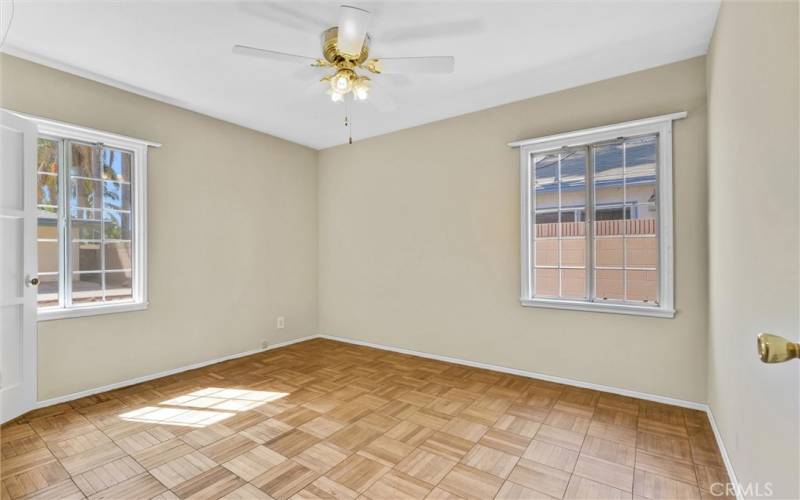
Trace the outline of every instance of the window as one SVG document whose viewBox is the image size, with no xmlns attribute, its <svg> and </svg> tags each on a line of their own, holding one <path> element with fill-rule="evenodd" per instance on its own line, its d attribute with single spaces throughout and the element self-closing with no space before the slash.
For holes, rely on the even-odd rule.
<svg viewBox="0 0 800 500">
<path fill-rule="evenodd" d="M 41 119 L 33 118 L 39 129 L 37 160 L 37 195 L 38 221 L 37 240 L 39 285 L 38 290 L 39 319 L 52 319 L 142 309 L 146 307 L 145 251 L 147 146 L 155 144 Z"/>
<path fill-rule="evenodd" d="M 673 305 L 671 128 L 673 120 L 685 117 L 685 112 L 615 125 L 512 143 L 521 150 L 522 254 L 521 299 L 522 305 L 670 317 L 674 315 Z"/>
</svg>

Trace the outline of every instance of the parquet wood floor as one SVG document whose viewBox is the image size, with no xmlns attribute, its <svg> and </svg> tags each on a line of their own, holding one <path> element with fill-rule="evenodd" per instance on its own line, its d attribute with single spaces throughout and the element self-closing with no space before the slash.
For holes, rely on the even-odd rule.
<svg viewBox="0 0 800 500">
<path fill-rule="evenodd" d="M 317 339 L 34 411 L 2 427 L 2 499 L 173 499 L 177 498 L 288 499 L 500 498 L 504 499 L 587 498 L 667 499 L 711 497 L 711 484 L 728 481 L 707 417 L 703 412 L 321 339 Z"/>
</svg>

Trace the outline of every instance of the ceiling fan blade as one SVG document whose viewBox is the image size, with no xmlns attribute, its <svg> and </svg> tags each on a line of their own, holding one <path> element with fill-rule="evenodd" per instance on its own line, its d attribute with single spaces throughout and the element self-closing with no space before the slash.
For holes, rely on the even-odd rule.
<svg viewBox="0 0 800 500">
<path fill-rule="evenodd" d="M 454 70 L 455 59 L 451 56 L 432 56 L 430 57 L 411 57 L 389 58 L 376 58 L 381 73 L 391 74 L 396 73 L 422 73 L 437 74 L 452 73 Z"/>
<path fill-rule="evenodd" d="M 343 5 L 340 8 L 340 15 L 338 29 L 337 47 L 340 53 L 354 58 L 360 55 L 365 39 L 370 18 L 370 13 L 366 10 L 351 6 Z"/>
<path fill-rule="evenodd" d="M 292 54 L 264 49 L 242 45 L 234 45 L 231 51 L 235 54 L 282 62 L 299 63 L 306 63 L 310 64 L 317 60 L 313 57 Z"/>
</svg>

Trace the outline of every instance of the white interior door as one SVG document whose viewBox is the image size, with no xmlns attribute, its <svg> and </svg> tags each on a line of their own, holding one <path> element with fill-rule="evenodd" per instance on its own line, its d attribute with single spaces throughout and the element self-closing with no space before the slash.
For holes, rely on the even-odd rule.
<svg viewBox="0 0 800 500">
<path fill-rule="evenodd" d="M 36 354 L 37 260 L 36 249 L 37 211 L 36 172 L 37 130 L 34 123 L 0 109 L 0 421 L 5 422 L 33 408 L 35 401 Z"/>
</svg>

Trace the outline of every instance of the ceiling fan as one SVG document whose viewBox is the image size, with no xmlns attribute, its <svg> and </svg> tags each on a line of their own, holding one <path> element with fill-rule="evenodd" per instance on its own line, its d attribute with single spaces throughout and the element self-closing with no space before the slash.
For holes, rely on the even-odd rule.
<svg viewBox="0 0 800 500">
<path fill-rule="evenodd" d="M 375 74 L 424 73 L 452 73 L 454 69 L 454 60 L 453 56 L 402 57 L 386 58 L 369 56 L 371 36 L 367 31 L 371 15 L 369 11 L 354 6 L 340 5 L 339 24 L 323 31 L 321 35 L 321 58 L 292 54 L 244 45 L 233 45 L 233 53 L 275 61 L 305 63 L 318 68 L 330 68 L 333 72 L 322 77 L 320 81 L 328 84 L 327 93 L 333 102 L 342 102 L 349 94 L 354 100 L 362 101 L 368 98 L 372 83 L 370 78 L 356 71 L 363 70 Z"/>
</svg>

